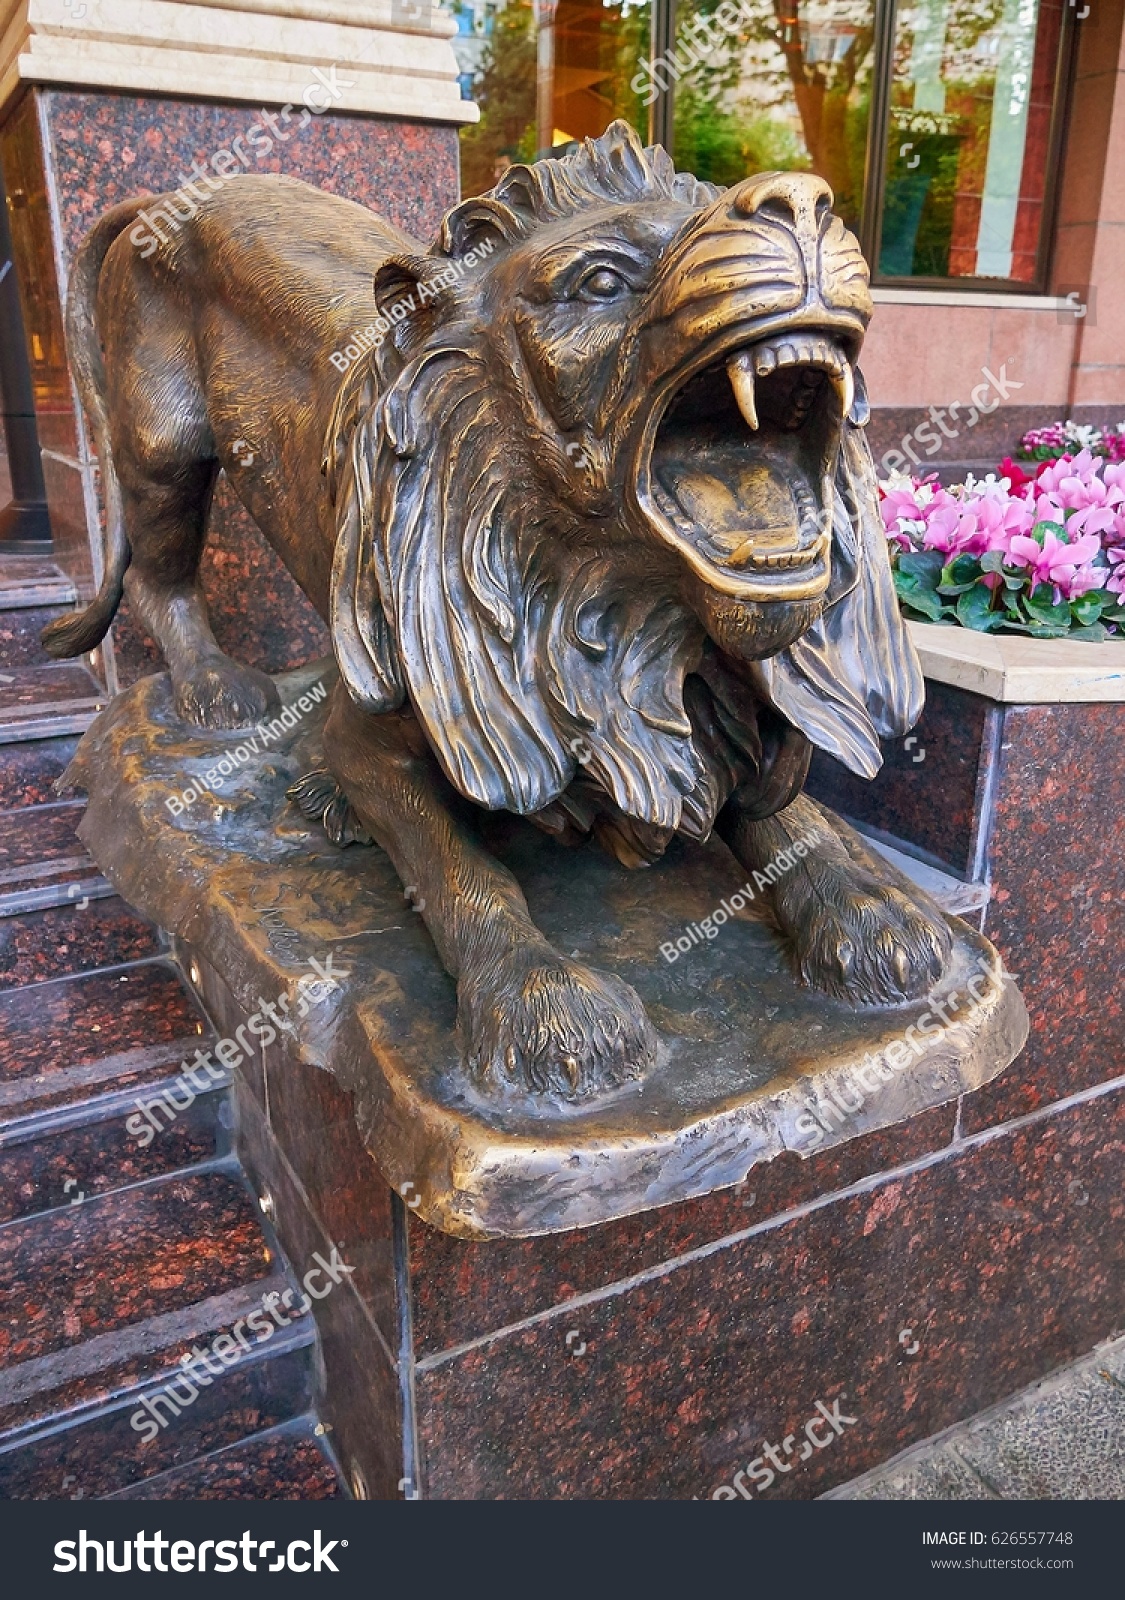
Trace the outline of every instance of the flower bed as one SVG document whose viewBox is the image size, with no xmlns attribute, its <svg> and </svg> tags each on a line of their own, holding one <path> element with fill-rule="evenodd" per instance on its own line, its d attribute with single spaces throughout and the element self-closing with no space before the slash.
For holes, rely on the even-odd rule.
<svg viewBox="0 0 1125 1600">
<path fill-rule="evenodd" d="M 1067 420 L 1054 423 L 1043 429 L 1031 430 L 1023 435 L 1016 453 L 1019 459 L 1050 462 L 1067 455 L 1073 456 L 1084 450 L 1116 462 L 1125 460 L 1125 421 L 1105 430 Z"/>
<path fill-rule="evenodd" d="M 1033 474 L 1008 459 L 1001 464 L 999 474 L 943 489 L 933 478 L 919 480 L 898 473 L 880 487 L 882 516 L 890 543 L 896 590 L 905 614 L 912 619 L 964 626 L 981 632 L 1012 631 L 1043 637 L 1067 637 L 1100 640 L 1119 633 L 1125 623 L 1125 461 L 1087 449 L 1040 460 Z M 1125 456 L 1125 434 L 1100 436 L 1118 441 Z M 1024 445 L 1051 430 L 1025 436 Z"/>
</svg>

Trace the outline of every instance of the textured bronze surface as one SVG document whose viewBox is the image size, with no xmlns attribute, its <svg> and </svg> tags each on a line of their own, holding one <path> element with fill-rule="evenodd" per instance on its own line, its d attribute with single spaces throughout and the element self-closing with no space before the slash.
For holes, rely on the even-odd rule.
<svg viewBox="0 0 1125 1600">
<path fill-rule="evenodd" d="M 923 683 L 891 587 L 856 359 L 871 309 L 865 264 L 820 178 L 766 173 L 721 192 L 675 169 L 621 123 L 570 156 L 509 169 L 492 192 L 453 209 L 428 252 L 369 212 L 289 180 L 247 177 L 187 203 L 188 216 L 158 240 L 130 201 L 105 215 L 77 255 L 67 311 L 72 364 L 99 444 L 109 510 L 106 583 L 90 610 L 47 631 L 57 654 L 84 652 L 106 629 L 124 588 L 166 656 L 178 714 L 210 730 L 254 724 L 277 704 L 271 681 L 219 653 L 196 577 L 209 499 L 218 466 L 330 625 L 340 671 L 318 766 L 294 785 L 293 798 L 341 844 L 375 838 L 387 851 L 457 985 L 463 1056 L 476 1089 L 515 1117 L 657 1081 L 666 1057 L 635 983 L 567 954 L 534 921 L 519 880 L 482 841 L 481 810 L 525 814 L 562 844 L 594 837 L 627 867 L 658 862 L 672 840 L 724 839 L 746 874 L 767 874 L 774 951 L 806 984 L 854 1005 L 905 1006 L 944 980 L 956 959 L 949 928 L 935 907 L 871 859 L 849 832 L 800 794 L 813 742 L 869 777 L 880 765 L 879 737 L 906 732 L 920 710 Z M 562 882 L 578 870 L 555 851 Z"/>
<path fill-rule="evenodd" d="M 85 737 L 68 777 L 91 797 L 82 833 L 114 885 L 215 968 L 247 1016 L 287 994 L 292 1025 L 285 1048 L 332 1072 L 352 1095 L 360 1134 L 387 1178 L 422 1219 L 459 1236 L 532 1235 L 589 1225 L 736 1184 L 755 1165 L 789 1149 L 807 1155 L 954 1098 L 994 1078 L 1023 1045 L 1027 1023 L 1023 1004 L 988 942 L 952 918 L 949 971 L 930 997 L 898 1007 L 862 1008 L 795 983 L 761 897 L 737 905 L 747 875 L 721 841 L 677 841 L 647 873 L 629 870 L 591 843 L 566 853 L 523 819 L 499 815 L 486 822 L 487 847 L 521 883 L 537 928 L 574 962 L 590 965 L 637 992 L 657 1033 L 655 1060 L 642 1079 L 576 1105 L 549 1095 L 498 1094 L 478 1084 L 464 1066 L 456 1026 L 456 991 L 385 853 L 374 846 L 340 851 L 288 804 L 285 791 L 296 775 L 321 759 L 325 701 L 276 739 L 192 729 L 176 716 L 166 676 L 145 679 L 116 699 Z M 295 996 L 314 959 L 339 977 L 340 989 L 302 1016 Z M 735 910 L 712 940 L 701 935 L 670 963 L 659 948 L 704 925 L 724 900 Z M 324 664 L 276 680 L 286 707 L 334 670 Z M 173 819 L 166 801 L 194 787 L 198 796 Z M 919 1051 L 894 1052 L 925 1015 Z M 234 751 L 233 769 L 215 790 L 204 782 Z M 275 1043 L 265 1039 L 269 1073 L 276 1072 Z"/>
</svg>

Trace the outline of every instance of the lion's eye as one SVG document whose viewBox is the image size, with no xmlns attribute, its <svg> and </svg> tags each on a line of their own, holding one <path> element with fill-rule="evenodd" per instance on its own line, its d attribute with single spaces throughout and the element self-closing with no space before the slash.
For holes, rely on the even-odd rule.
<svg viewBox="0 0 1125 1600">
<path fill-rule="evenodd" d="M 625 278 L 619 273 L 609 268 L 602 267 L 587 275 L 578 286 L 579 295 L 585 299 L 604 301 L 614 299 L 629 291 L 629 286 Z"/>
</svg>

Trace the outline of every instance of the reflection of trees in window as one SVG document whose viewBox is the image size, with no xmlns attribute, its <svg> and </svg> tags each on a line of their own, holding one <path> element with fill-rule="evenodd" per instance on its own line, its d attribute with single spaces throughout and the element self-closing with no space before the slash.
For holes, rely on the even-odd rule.
<svg viewBox="0 0 1125 1600">
<path fill-rule="evenodd" d="M 629 85 L 649 52 L 650 2 L 603 4 L 598 0 L 566 0 L 534 6 L 529 0 L 512 0 L 497 13 L 471 89 L 481 112 L 481 121 L 461 134 L 462 190 L 468 196 L 492 187 L 503 167 L 513 161 L 528 161 L 574 140 L 600 135 L 615 117 L 625 117 L 644 134 L 649 116 L 640 97 Z M 546 73 L 546 92 L 541 105 L 537 87 L 542 73 Z"/>
<path fill-rule="evenodd" d="M 496 15 L 473 87 L 473 96 L 481 112 L 480 121 L 461 130 L 462 194 L 476 195 L 492 187 L 503 168 L 512 162 L 535 159 L 537 52 L 533 7 L 529 0 L 512 0 Z"/>
<path fill-rule="evenodd" d="M 677 162 L 714 181 L 728 184 L 752 172 L 773 168 L 811 168 L 827 178 L 837 196 L 837 208 L 854 227 L 861 212 L 874 28 L 873 0 L 740 0 L 738 25 L 732 31 L 717 18 L 720 0 L 682 0 L 677 11 L 677 44 L 674 61 L 686 68 L 676 89 L 675 140 Z"/>
</svg>

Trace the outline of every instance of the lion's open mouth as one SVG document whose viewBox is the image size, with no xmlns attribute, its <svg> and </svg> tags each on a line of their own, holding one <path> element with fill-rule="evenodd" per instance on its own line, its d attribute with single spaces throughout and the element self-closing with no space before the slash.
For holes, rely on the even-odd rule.
<svg viewBox="0 0 1125 1600">
<path fill-rule="evenodd" d="M 659 421 L 638 493 L 664 538 L 679 549 L 699 575 L 724 592 L 747 599 L 809 599 L 825 591 L 830 577 L 832 481 L 842 424 L 852 405 L 853 377 L 849 358 L 835 336 L 815 329 L 789 332 L 737 347 L 689 378 L 670 398 Z"/>
</svg>

